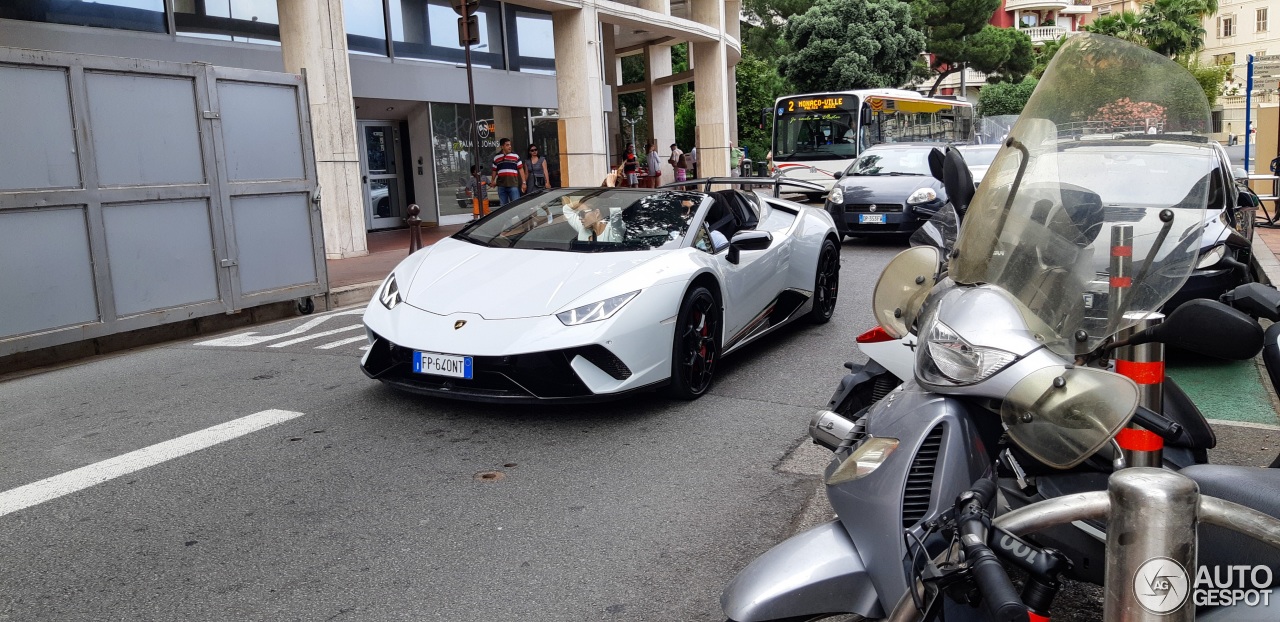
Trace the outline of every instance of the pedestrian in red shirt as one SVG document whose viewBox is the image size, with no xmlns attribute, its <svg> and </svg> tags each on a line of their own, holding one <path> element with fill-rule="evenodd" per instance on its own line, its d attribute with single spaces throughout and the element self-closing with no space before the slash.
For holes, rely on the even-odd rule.
<svg viewBox="0 0 1280 622">
<path fill-rule="evenodd" d="M 512 147 L 510 139 L 502 138 L 499 143 L 501 151 L 493 157 L 494 183 L 498 190 L 500 205 L 504 206 L 520 197 L 522 193 L 526 188 L 527 175 L 520 157 L 512 152 Z"/>
</svg>

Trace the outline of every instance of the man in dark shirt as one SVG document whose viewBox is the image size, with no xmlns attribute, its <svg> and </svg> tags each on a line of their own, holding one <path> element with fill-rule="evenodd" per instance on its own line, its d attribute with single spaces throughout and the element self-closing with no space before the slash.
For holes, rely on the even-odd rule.
<svg viewBox="0 0 1280 622">
<path fill-rule="evenodd" d="M 513 153 L 510 139 L 503 137 L 500 141 L 500 152 L 493 157 L 493 164 L 495 185 L 498 190 L 500 205 L 504 206 L 520 197 L 526 187 L 527 175 L 520 157 Z"/>
</svg>

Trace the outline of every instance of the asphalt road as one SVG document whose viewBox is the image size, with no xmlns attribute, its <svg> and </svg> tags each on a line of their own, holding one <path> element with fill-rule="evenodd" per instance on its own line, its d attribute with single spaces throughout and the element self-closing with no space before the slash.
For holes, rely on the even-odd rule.
<svg viewBox="0 0 1280 622">
<path fill-rule="evenodd" d="M 855 359 L 854 336 L 871 327 L 869 292 L 882 267 L 903 245 L 847 242 L 843 250 L 840 302 L 831 324 L 790 328 L 725 361 L 710 395 L 688 404 L 653 396 L 589 407 L 537 408 L 473 405 L 399 394 L 365 378 L 356 366 L 362 345 L 358 311 L 311 316 L 97 359 L 0 382 L 0 509 L 0 620 L 720 620 L 718 593 L 740 567 L 790 533 L 815 484 L 812 477 L 777 469 L 785 456 L 803 441 L 811 411 L 825 404 L 848 359 Z M 89 486 L 74 470 L 124 455 L 126 462 L 153 460 L 155 465 Z M 191 434 L 214 427 L 226 435 L 195 451 Z M 30 484 L 69 472 L 71 479 L 42 488 Z"/>
</svg>

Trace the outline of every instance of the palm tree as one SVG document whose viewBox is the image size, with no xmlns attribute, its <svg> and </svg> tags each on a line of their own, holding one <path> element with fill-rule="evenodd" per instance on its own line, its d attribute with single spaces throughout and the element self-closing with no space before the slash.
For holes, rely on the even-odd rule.
<svg viewBox="0 0 1280 622">
<path fill-rule="evenodd" d="M 1156 0 L 1145 7 L 1139 19 L 1139 25 L 1149 48 L 1167 57 L 1175 57 L 1196 52 L 1203 46 L 1205 31 L 1203 27 L 1203 16 L 1212 10 L 1216 11 L 1216 0 Z"/>
<path fill-rule="evenodd" d="M 1124 11 L 1099 17 L 1084 27 L 1084 31 L 1106 35 L 1140 45 L 1146 45 L 1146 40 L 1143 33 L 1142 22 L 1138 14 L 1131 11 Z"/>
</svg>

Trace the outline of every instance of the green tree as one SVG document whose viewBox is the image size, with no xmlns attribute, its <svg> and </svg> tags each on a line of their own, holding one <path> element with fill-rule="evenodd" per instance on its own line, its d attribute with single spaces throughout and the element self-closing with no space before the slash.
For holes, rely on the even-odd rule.
<svg viewBox="0 0 1280 622">
<path fill-rule="evenodd" d="M 988 23 L 994 13 L 1001 5 L 1001 0 L 911 0 L 913 20 L 926 36 L 926 49 L 932 56 L 931 69 L 937 72 L 937 77 L 930 91 L 931 96 L 935 94 L 942 80 L 966 66 L 988 73 L 1005 74 L 1016 82 L 1030 69 L 1032 47 L 1029 37 L 1015 29 L 996 28 Z M 1005 64 L 1013 61 L 1014 66 L 1006 71 Z"/>
<path fill-rule="evenodd" d="M 1179 58 L 1178 62 L 1186 68 L 1198 82 L 1204 91 L 1210 107 L 1214 106 L 1224 81 L 1230 70 L 1230 65 L 1223 64 L 1213 65 L 1203 64 L 1196 55 L 1189 55 L 1183 58 Z"/>
<path fill-rule="evenodd" d="M 749 156 L 756 161 L 762 161 L 771 147 L 770 127 L 761 128 L 761 110 L 772 108 L 776 98 L 788 94 L 789 88 L 785 80 L 778 75 L 775 65 L 767 60 L 756 56 L 750 49 L 744 47 L 743 54 L 736 71 L 737 82 L 738 128 L 739 145 L 746 148 Z"/>
<path fill-rule="evenodd" d="M 1085 31 L 1093 33 L 1106 35 L 1140 45 L 1146 45 L 1145 38 L 1142 33 L 1141 19 L 1137 13 L 1130 11 L 1124 11 L 1099 17 L 1083 27 Z"/>
<path fill-rule="evenodd" d="M 1020 114 L 1034 90 L 1037 83 L 1037 79 L 1028 77 L 1018 83 L 1004 82 L 987 85 L 980 90 L 978 104 L 979 114 L 983 116 L 1008 115 L 1015 115 Z"/>
<path fill-rule="evenodd" d="M 1145 6 L 1140 16 L 1141 31 L 1148 47 L 1154 51 L 1168 57 L 1177 57 L 1196 52 L 1203 47 L 1205 32 L 1202 18 L 1217 11 L 1216 0 L 1156 0 L 1150 4 Z"/>
<path fill-rule="evenodd" d="M 792 51 L 779 57 L 779 73 L 803 92 L 830 91 L 860 88 L 897 87 L 911 75 L 918 56 L 925 48 L 925 36 L 912 25 L 909 5 L 897 0 L 818 0 L 805 13 L 796 15 L 787 22 L 782 34 Z"/>
<path fill-rule="evenodd" d="M 691 90 L 683 93 L 676 102 L 675 124 L 677 144 L 687 153 L 695 144 L 696 111 L 695 106 L 695 93 Z"/>
<path fill-rule="evenodd" d="M 1029 75 L 1037 79 L 1042 77 L 1048 65 L 1061 47 L 1067 40 L 1065 36 L 1054 40 L 1044 42 L 1035 52 L 1034 65 Z"/>
<path fill-rule="evenodd" d="M 966 65 L 989 75 L 988 81 L 1020 82 L 1035 66 L 1034 48 L 1030 36 L 1018 29 L 997 27 L 988 24 L 975 35 L 968 38 L 965 43 Z M 935 82 L 935 91 L 939 82 Z"/>
</svg>

